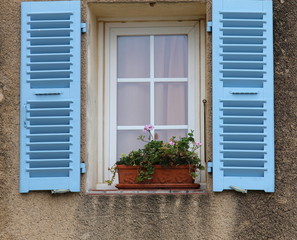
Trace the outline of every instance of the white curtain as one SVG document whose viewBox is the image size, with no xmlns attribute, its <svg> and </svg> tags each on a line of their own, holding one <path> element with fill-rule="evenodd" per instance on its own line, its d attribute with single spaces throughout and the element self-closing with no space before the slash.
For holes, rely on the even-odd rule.
<svg viewBox="0 0 297 240">
<path fill-rule="evenodd" d="M 150 120 L 150 83 L 118 83 L 117 96 L 117 125 L 122 126 L 143 126 L 147 124 Z"/>
<path fill-rule="evenodd" d="M 167 35 L 162 36 L 155 36 L 154 46 L 155 60 L 154 64 L 155 68 L 155 77 L 160 78 L 183 78 L 187 77 L 188 73 L 188 51 L 187 36 L 183 35 Z"/>
<path fill-rule="evenodd" d="M 118 71 L 117 72 L 118 78 L 146 78 L 150 77 L 150 36 L 122 36 L 124 37 L 118 37 L 117 45 L 118 43 L 117 52 L 117 67 Z"/>
<path fill-rule="evenodd" d="M 172 36 L 155 36 L 155 77 L 160 78 L 187 78 L 188 74 L 188 51 L 187 36 L 183 35 L 178 35 Z M 187 82 L 170 82 L 168 83 L 164 82 L 155 84 L 155 121 L 156 125 L 187 125 L 188 120 L 187 118 L 188 114 L 187 110 L 188 100 Z M 184 136 L 187 132 L 184 130 L 163 130 L 157 132 L 159 138 L 167 142 L 172 136 Z"/>
<path fill-rule="evenodd" d="M 164 36 L 154 36 L 154 78 L 165 78 L 169 81 L 160 82 L 156 82 L 154 90 L 155 97 L 154 101 L 155 115 L 155 125 L 187 125 L 188 120 L 187 118 L 188 114 L 187 109 L 188 90 L 187 82 L 169 82 L 171 78 L 188 78 L 188 47 L 186 35 L 164 35 Z M 150 123 L 150 107 L 150 92 L 149 83 L 118 83 L 117 121 L 119 125 L 129 126 L 134 125 L 144 125 Z M 149 36 L 130 36 L 128 37 L 118 37 L 118 78 L 150 78 L 150 45 Z M 118 151 L 123 151 L 119 153 L 127 153 L 132 149 L 138 149 L 139 145 L 131 140 L 132 136 L 136 138 L 136 131 L 118 131 Z M 161 130 L 157 132 L 161 140 L 168 141 L 172 135 L 179 136 L 186 134 L 186 130 Z"/>
</svg>

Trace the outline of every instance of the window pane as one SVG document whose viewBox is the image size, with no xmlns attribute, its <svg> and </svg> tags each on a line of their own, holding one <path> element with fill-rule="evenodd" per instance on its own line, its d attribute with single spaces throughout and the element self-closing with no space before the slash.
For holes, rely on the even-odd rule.
<svg viewBox="0 0 297 240">
<path fill-rule="evenodd" d="M 124 126 L 140 125 L 144 125 L 148 123 L 150 119 L 150 87 L 149 83 L 118 83 L 117 112 L 117 125 Z"/>
<path fill-rule="evenodd" d="M 145 145 L 145 142 L 136 139 L 141 135 L 145 135 L 143 131 L 141 130 L 118 130 L 117 143 L 117 160 L 120 158 L 121 154 L 127 154 L 131 151 L 133 150 L 137 150 L 141 148 Z"/>
<path fill-rule="evenodd" d="M 188 77 L 188 44 L 186 35 L 169 35 L 167 36 L 155 36 L 154 47 L 155 65 L 154 63 L 155 69 L 155 77 L 160 78 L 173 78 Z"/>
<path fill-rule="evenodd" d="M 155 139 L 157 136 L 158 140 L 161 140 L 165 142 L 169 142 L 169 141 L 174 135 L 178 140 L 181 137 L 185 137 L 187 134 L 187 130 L 176 129 L 172 130 L 156 130 L 155 133 Z"/>
<path fill-rule="evenodd" d="M 187 117 L 188 115 L 187 107 L 188 103 L 187 99 L 188 99 L 187 82 L 181 82 L 179 83 L 155 83 L 155 125 L 187 125 L 188 119 Z"/>
<path fill-rule="evenodd" d="M 117 73 L 118 78 L 146 78 L 150 77 L 150 40 L 149 36 L 122 36 L 118 38 L 118 59 L 117 57 L 118 75 Z"/>
</svg>

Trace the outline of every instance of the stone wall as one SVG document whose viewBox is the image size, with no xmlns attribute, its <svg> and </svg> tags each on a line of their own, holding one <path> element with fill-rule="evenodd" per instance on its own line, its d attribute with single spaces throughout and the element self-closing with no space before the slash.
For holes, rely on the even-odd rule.
<svg viewBox="0 0 297 240">
<path fill-rule="evenodd" d="M 274 0 L 275 76 L 275 113 L 276 193 L 266 193 L 259 191 L 251 191 L 246 195 L 228 191 L 221 193 L 208 193 L 196 195 L 98 196 L 86 195 L 83 191 L 79 193 L 69 193 L 61 195 L 52 195 L 48 192 L 32 192 L 28 194 L 18 194 L 19 168 L 19 105 L 20 14 L 20 0 L 1 0 L 0 5 L 0 130 L 0 240 L 47 239 L 154 239 L 257 239 L 296 239 L 297 233 L 297 193 L 296 189 L 297 167 L 297 120 L 296 112 L 297 104 L 297 30 L 296 26 L 297 18 L 297 1 L 289 0 Z M 85 55 L 83 53 L 83 64 L 82 75 L 86 74 Z M 83 143 L 86 139 L 85 134 L 85 113 L 83 119 Z M 86 1 L 84 1 L 84 18 L 86 18 Z M 83 49 L 85 49 L 86 41 L 84 36 L 83 41 Z M 86 98 L 86 94 L 83 90 L 83 102 Z M 81 157 L 85 159 L 85 149 Z M 103 2 L 98 0 L 88 2 Z M 87 79 L 83 78 L 83 85 Z"/>
</svg>

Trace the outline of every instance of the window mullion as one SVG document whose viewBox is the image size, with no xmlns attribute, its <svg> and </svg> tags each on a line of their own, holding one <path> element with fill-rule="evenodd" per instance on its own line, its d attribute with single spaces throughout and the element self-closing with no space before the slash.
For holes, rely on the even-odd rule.
<svg viewBox="0 0 297 240">
<path fill-rule="evenodd" d="M 150 124 L 155 125 L 154 118 L 155 120 L 154 111 L 154 103 L 155 99 L 154 92 L 154 37 L 152 34 L 150 37 Z M 154 128 L 152 132 L 152 133 L 154 137 Z"/>
</svg>

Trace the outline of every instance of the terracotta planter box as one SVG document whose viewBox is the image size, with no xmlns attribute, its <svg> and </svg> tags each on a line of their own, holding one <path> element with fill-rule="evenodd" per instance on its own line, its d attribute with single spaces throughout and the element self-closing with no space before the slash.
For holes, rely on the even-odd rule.
<svg viewBox="0 0 297 240">
<path fill-rule="evenodd" d="M 134 166 L 118 165 L 117 167 L 119 179 L 119 184 L 116 185 L 117 188 L 122 189 L 175 189 L 194 188 L 198 188 L 201 186 L 198 184 L 194 184 L 194 181 L 190 173 L 195 171 L 195 168 L 191 168 L 187 165 L 182 165 L 174 167 L 164 167 L 160 165 L 155 165 L 155 171 L 152 179 L 145 182 L 137 182 L 137 179 L 139 166 Z"/>
</svg>

